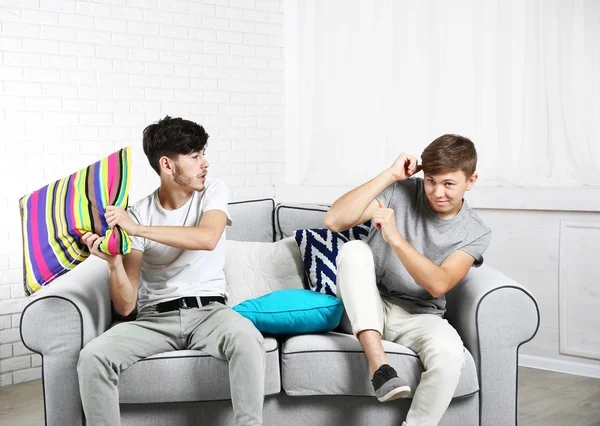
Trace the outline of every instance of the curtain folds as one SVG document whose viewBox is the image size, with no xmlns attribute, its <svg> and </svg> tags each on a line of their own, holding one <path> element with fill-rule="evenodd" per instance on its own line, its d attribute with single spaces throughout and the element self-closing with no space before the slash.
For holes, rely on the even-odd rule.
<svg viewBox="0 0 600 426">
<path fill-rule="evenodd" d="M 285 50 L 286 58 L 286 128 L 287 183 L 309 185 L 356 185 L 367 180 L 392 163 L 400 152 L 408 152 L 419 157 L 424 147 L 442 133 L 457 133 L 469 137 L 475 142 L 479 155 L 480 186 L 567 187 L 600 186 L 600 17 L 600 0 L 431 0 L 427 1 L 357 0 L 286 0 Z"/>
</svg>

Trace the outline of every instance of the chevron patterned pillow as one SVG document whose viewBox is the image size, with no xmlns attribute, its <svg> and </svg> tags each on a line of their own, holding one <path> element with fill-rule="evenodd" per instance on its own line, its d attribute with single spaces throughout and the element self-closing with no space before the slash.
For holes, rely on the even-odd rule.
<svg viewBox="0 0 600 426">
<path fill-rule="evenodd" d="M 300 251 L 310 287 L 313 291 L 336 296 L 336 279 L 337 271 L 336 260 L 339 250 L 345 242 L 356 240 L 365 240 L 368 236 L 371 225 L 371 220 L 342 232 L 332 232 L 326 228 L 312 229 L 300 229 L 295 231 L 295 239 Z"/>
</svg>

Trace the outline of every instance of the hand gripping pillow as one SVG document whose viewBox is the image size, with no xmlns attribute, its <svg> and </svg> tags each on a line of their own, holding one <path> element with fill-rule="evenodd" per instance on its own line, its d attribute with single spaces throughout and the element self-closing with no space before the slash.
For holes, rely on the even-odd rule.
<svg viewBox="0 0 600 426">
<path fill-rule="evenodd" d="M 346 242 L 354 240 L 365 240 L 368 236 L 371 225 L 371 220 L 342 232 L 332 232 L 326 228 L 312 229 L 301 229 L 295 231 L 295 239 L 300 251 L 311 290 L 322 293 L 335 296 L 336 294 L 336 285 L 337 267 L 336 260 L 339 250 Z"/>
<path fill-rule="evenodd" d="M 88 249 L 79 238 L 88 231 L 106 237 L 99 247 L 102 252 L 113 255 L 129 253 L 131 249 L 129 236 L 119 227 L 109 228 L 104 216 L 106 207 L 112 205 L 127 208 L 130 183 L 131 148 L 127 147 L 67 177 L 56 181 L 21 198 L 20 203 L 22 222 L 24 265 L 24 286 L 26 294 L 30 295 L 75 267 L 91 255 Z"/>
</svg>

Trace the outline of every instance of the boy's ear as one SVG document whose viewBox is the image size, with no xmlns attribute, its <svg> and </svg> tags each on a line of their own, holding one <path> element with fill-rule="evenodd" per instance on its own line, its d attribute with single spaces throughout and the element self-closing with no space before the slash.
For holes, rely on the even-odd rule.
<svg viewBox="0 0 600 426">
<path fill-rule="evenodd" d="M 478 173 L 476 172 L 467 179 L 466 191 L 471 190 L 478 178 Z"/>
<path fill-rule="evenodd" d="M 159 164 L 161 169 L 163 170 L 169 175 L 173 174 L 173 160 L 166 156 L 164 156 L 159 159 Z"/>
</svg>

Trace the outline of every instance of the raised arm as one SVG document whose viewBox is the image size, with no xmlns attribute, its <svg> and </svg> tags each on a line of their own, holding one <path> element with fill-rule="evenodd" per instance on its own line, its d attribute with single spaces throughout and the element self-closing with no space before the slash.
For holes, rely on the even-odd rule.
<svg viewBox="0 0 600 426">
<path fill-rule="evenodd" d="M 214 250 L 222 235 L 227 223 L 227 217 L 225 212 L 220 210 L 211 210 L 204 213 L 199 225 L 195 227 L 177 226 L 140 226 L 138 231 L 134 235 L 149 239 L 169 246 L 187 250 Z"/>
<path fill-rule="evenodd" d="M 386 188 L 396 181 L 401 181 L 409 178 L 420 170 L 415 157 L 402 153 L 396 160 L 389 169 L 386 170 L 373 179 L 345 194 L 333 203 L 329 211 L 325 214 L 324 221 L 327 228 L 335 232 L 343 231 L 371 219 L 374 212 L 379 206 L 375 198 Z"/>
<path fill-rule="evenodd" d="M 466 276 L 476 259 L 475 255 L 471 255 L 465 248 L 453 251 L 439 266 L 414 248 L 400 233 L 396 225 L 396 219 L 394 210 L 386 206 L 378 199 L 379 208 L 375 209 L 372 219 L 374 226 L 381 230 L 383 239 L 390 245 L 408 272 L 420 286 L 427 290 L 434 297 L 440 297 L 448 292 Z M 487 233 L 470 244 L 471 252 L 474 246 L 485 247 L 479 250 L 483 253 L 489 244 L 490 233 Z"/>
<path fill-rule="evenodd" d="M 377 207 L 377 203 L 374 198 L 381 193 L 385 188 L 394 182 L 389 171 L 385 171 L 373 179 L 345 194 L 334 202 L 324 217 L 324 222 L 327 228 L 334 232 L 338 232 L 343 231 L 371 219 L 373 213 Z"/>
<path fill-rule="evenodd" d="M 118 225 L 131 236 L 137 236 L 161 243 L 169 246 L 186 250 L 213 250 L 219 241 L 227 223 L 227 214 L 222 210 L 217 209 L 206 211 L 203 215 L 198 226 L 149 226 L 136 223 L 122 207 L 109 206 L 107 210 L 106 216 L 109 226 L 113 227 Z"/>
<path fill-rule="evenodd" d="M 466 276 L 475 260 L 471 255 L 459 250 L 452 252 L 439 266 L 421 254 L 409 243 L 402 236 L 390 244 L 394 251 L 406 269 L 419 285 L 424 288 L 434 297 L 440 297 L 448 292 L 462 280 Z"/>
</svg>

